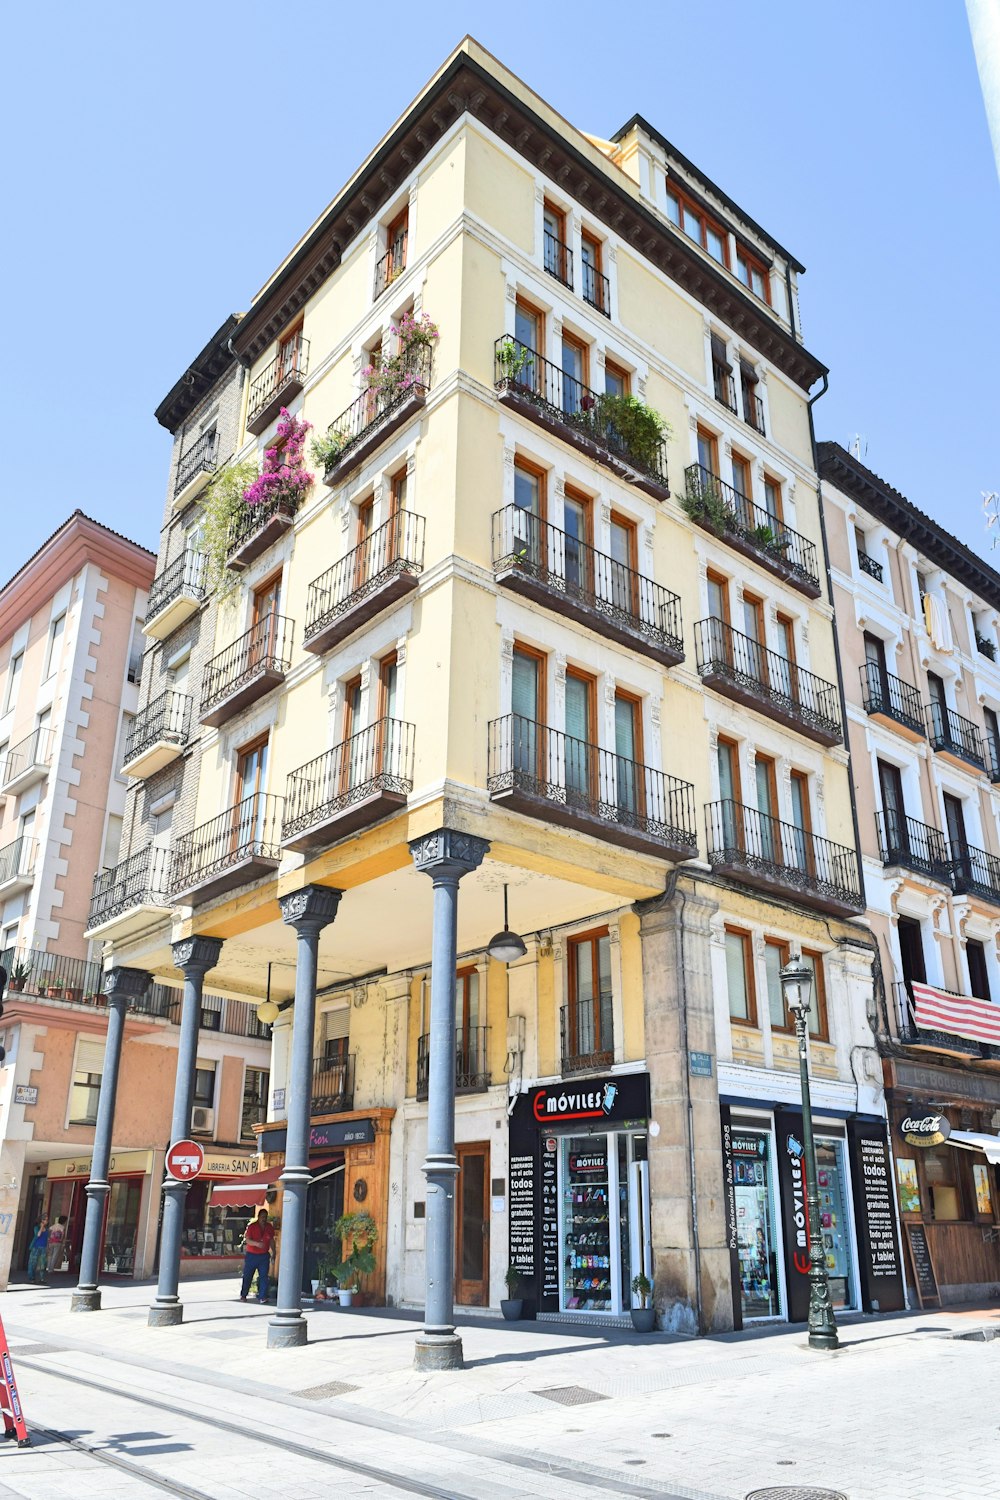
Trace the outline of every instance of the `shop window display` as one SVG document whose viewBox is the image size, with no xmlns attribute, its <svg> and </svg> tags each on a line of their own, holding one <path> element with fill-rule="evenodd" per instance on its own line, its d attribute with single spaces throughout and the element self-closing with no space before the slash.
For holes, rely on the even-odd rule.
<svg viewBox="0 0 1000 1500">
<path fill-rule="evenodd" d="M 215 1258 L 235 1257 L 242 1254 L 242 1239 L 246 1227 L 256 1210 L 249 1206 L 230 1206 L 220 1203 L 209 1205 L 209 1182 L 191 1182 L 186 1198 L 182 1250 L 184 1257 Z"/>
<path fill-rule="evenodd" d="M 563 1216 L 566 1252 L 564 1259 L 565 1307 L 571 1310 L 608 1312 L 612 1306 L 611 1233 L 607 1136 L 597 1137 L 568 1137 L 563 1142 Z"/>
<path fill-rule="evenodd" d="M 816 1143 L 817 1180 L 825 1261 L 832 1304 L 836 1308 L 849 1308 L 854 1305 L 852 1263 L 846 1178 L 844 1162 L 844 1143 L 838 1140 L 820 1139 Z"/>
<path fill-rule="evenodd" d="M 736 1221 L 743 1321 L 781 1316 L 774 1203 L 774 1186 L 771 1167 L 769 1135 L 764 1131 L 740 1130 L 734 1133 L 732 1141 Z"/>
</svg>

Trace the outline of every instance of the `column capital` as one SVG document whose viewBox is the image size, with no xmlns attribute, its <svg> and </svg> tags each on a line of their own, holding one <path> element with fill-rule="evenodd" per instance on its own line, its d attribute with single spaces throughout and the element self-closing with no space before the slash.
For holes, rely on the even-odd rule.
<svg viewBox="0 0 1000 1500">
<path fill-rule="evenodd" d="M 188 971 L 205 973 L 217 965 L 222 950 L 222 939 L 195 936 L 173 943 L 171 949 L 174 965 L 186 974 Z"/>
<path fill-rule="evenodd" d="M 343 892 L 335 888 L 317 885 L 308 885 L 299 890 L 278 898 L 283 921 L 297 930 L 319 929 L 334 922 Z"/>
<path fill-rule="evenodd" d="M 116 966 L 106 971 L 102 977 L 103 993 L 110 999 L 122 998 L 128 1000 L 140 998 L 149 988 L 152 977 L 148 971 Z"/>
<path fill-rule="evenodd" d="M 477 836 L 443 828 L 409 843 L 409 847 L 416 869 L 435 878 L 460 878 L 478 867 L 489 850 L 489 842 Z"/>
</svg>

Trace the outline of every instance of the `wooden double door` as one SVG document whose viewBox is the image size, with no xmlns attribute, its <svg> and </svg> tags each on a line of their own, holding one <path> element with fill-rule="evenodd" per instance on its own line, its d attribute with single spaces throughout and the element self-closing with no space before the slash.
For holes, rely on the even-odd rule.
<svg viewBox="0 0 1000 1500">
<path fill-rule="evenodd" d="M 490 1180 L 489 1176 L 490 1148 L 488 1142 L 456 1144 L 456 1153 L 459 1169 L 456 1185 L 456 1228 L 454 1296 L 457 1304 L 467 1306 L 489 1306 Z"/>
</svg>

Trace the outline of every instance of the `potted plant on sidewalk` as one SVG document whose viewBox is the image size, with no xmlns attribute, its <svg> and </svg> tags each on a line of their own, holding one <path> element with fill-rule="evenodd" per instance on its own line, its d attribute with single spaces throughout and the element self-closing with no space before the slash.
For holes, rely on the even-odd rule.
<svg viewBox="0 0 1000 1500">
<path fill-rule="evenodd" d="M 371 1274 L 376 1268 L 374 1248 L 378 1235 L 377 1225 L 372 1215 L 365 1210 L 342 1215 L 336 1223 L 334 1232 L 339 1239 L 350 1246 L 342 1261 L 335 1268 L 336 1279 L 340 1288 L 340 1306 L 351 1306 L 354 1294 L 359 1290 L 357 1284 L 359 1276 Z"/>
<path fill-rule="evenodd" d="M 652 1293 L 652 1283 L 641 1271 L 632 1279 L 631 1286 L 632 1292 L 640 1298 L 640 1306 L 630 1308 L 631 1323 L 636 1331 L 646 1333 L 654 1331 L 656 1324 L 656 1307 L 646 1304 Z"/>
<path fill-rule="evenodd" d="M 521 1319 L 523 1310 L 523 1298 L 517 1295 L 520 1288 L 520 1272 L 511 1264 L 505 1273 L 504 1279 L 509 1294 L 507 1299 L 502 1299 L 500 1304 L 502 1314 L 505 1320 L 516 1321 Z"/>
</svg>

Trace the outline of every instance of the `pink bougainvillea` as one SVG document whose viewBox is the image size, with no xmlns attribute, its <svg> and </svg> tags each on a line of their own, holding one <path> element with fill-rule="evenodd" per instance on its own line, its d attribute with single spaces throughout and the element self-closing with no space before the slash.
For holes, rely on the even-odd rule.
<svg viewBox="0 0 1000 1500">
<path fill-rule="evenodd" d="M 291 415 L 282 407 L 274 445 L 265 449 L 262 471 L 243 493 L 244 504 L 252 508 L 263 504 L 276 505 L 284 502 L 297 509 L 303 494 L 313 482 L 314 476 L 305 469 L 303 449 L 306 435 L 311 429 L 311 423 Z"/>
</svg>

